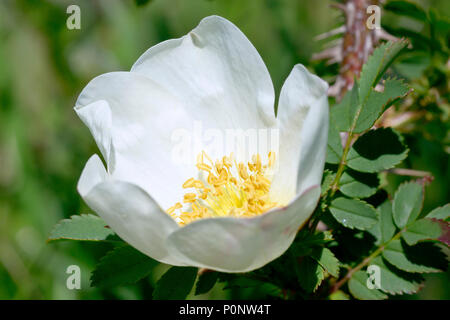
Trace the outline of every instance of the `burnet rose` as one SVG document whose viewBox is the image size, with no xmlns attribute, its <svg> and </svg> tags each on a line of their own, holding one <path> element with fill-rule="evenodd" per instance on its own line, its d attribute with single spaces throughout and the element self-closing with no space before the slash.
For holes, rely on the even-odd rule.
<svg viewBox="0 0 450 320">
<path fill-rule="evenodd" d="M 88 161 L 78 182 L 78 191 L 86 203 L 125 241 L 143 253 L 161 262 L 178 266 L 194 266 L 226 272 L 247 272 L 260 267 L 280 256 L 291 244 L 298 230 L 309 218 L 318 202 L 326 149 L 328 125 L 327 83 L 311 73 L 302 65 L 296 64 L 281 89 L 277 117 L 274 111 L 274 89 L 268 70 L 255 48 L 238 28 L 226 19 L 216 16 L 211 16 L 202 20 L 198 26 L 182 38 L 168 40 L 148 49 L 132 67 L 130 72 L 113 72 L 97 76 L 82 90 L 74 110 L 90 130 L 106 163 L 106 170 L 98 155 L 93 155 Z M 193 152 L 200 155 L 196 164 L 176 164 L 173 160 L 173 132 L 180 128 L 191 129 L 195 121 L 201 121 L 206 127 L 220 129 L 275 129 L 279 131 L 279 146 L 276 152 L 263 153 L 244 159 L 233 158 L 233 154 L 219 154 L 207 146 Z"/>
</svg>

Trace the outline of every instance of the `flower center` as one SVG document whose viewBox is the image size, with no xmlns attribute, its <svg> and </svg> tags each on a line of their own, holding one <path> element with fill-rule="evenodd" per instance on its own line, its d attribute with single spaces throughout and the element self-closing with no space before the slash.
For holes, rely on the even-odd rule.
<svg viewBox="0 0 450 320">
<path fill-rule="evenodd" d="M 236 162 L 232 153 L 229 157 L 225 156 L 220 160 L 213 161 L 203 150 L 197 158 L 196 166 L 203 178 L 197 179 L 191 178 L 185 181 L 182 187 L 193 191 L 184 194 L 183 203 L 190 208 L 184 212 L 183 205 L 179 202 L 165 211 L 174 218 L 180 226 L 201 218 L 231 216 L 240 217 L 249 217 L 261 214 L 278 205 L 270 200 L 269 193 L 275 160 L 275 152 L 268 152 L 268 163 L 263 165 L 259 154 L 253 155 L 252 161 L 246 164 Z"/>
</svg>

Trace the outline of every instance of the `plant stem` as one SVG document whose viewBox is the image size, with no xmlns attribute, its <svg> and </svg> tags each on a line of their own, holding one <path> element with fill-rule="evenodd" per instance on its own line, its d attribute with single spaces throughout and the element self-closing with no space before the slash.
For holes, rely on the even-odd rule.
<svg viewBox="0 0 450 320">
<path fill-rule="evenodd" d="M 386 172 L 393 174 L 406 176 L 425 177 L 431 177 L 432 175 L 430 172 L 417 170 L 401 168 L 394 168 L 386 170 Z"/>
<path fill-rule="evenodd" d="M 383 244 L 379 246 L 376 250 L 355 267 L 350 269 L 344 277 L 339 281 L 331 288 L 330 293 L 331 294 L 335 292 L 340 289 L 341 286 L 345 284 L 348 280 L 350 280 L 354 273 L 360 270 L 367 265 L 376 257 L 381 253 L 383 252 L 385 248 L 389 245 L 389 243 L 400 238 L 401 234 L 404 230 L 401 230 L 396 234 L 389 240 Z"/>
<path fill-rule="evenodd" d="M 353 139 L 353 135 L 350 131 L 347 138 L 347 139 L 340 162 L 338 168 L 335 178 L 331 186 L 331 198 L 335 193 L 338 189 L 339 185 L 339 181 L 344 171 L 346 164 L 346 159 L 351 146 L 351 143 Z"/>
</svg>

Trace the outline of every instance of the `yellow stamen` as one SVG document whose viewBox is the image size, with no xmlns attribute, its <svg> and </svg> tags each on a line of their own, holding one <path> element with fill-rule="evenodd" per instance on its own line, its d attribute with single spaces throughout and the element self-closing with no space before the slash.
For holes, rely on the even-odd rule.
<svg viewBox="0 0 450 320">
<path fill-rule="evenodd" d="M 268 155 L 268 163 L 263 165 L 259 154 L 253 156 L 252 161 L 247 164 L 235 162 L 233 153 L 214 162 L 204 151 L 198 155 L 196 167 L 201 171 L 207 172 L 206 181 L 197 180 L 193 178 L 187 179 L 181 187 L 194 189 L 194 191 L 184 194 L 183 201 L 191 207 L 189 211 L 182 211 L 183 205 L 179 202 L 166 210 L 181 226 L 202 218 L 225 216 L 249 217 L 261 214 L 277 206 L 277 203 L 271 200 L 269 194 L 271 182 L 270 174 L 275 162 L 275 153 L 271 151 Z M 209 164 L 204 163 L 205 158 Z"/>
</svg>

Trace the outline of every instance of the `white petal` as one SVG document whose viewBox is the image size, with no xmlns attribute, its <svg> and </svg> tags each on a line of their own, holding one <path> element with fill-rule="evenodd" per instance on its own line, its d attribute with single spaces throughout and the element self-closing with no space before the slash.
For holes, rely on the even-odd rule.
<svg viewBox="0 0 450 320">
<path fill-rule="evenodd" d="M 108 179 L 109 177 L 102 162 L 97 154 L 93 154 L 87 162 L 83 170 L 77 186 L 78 191 L 82 197 L 86 196 L 92 189 L 94 187 L 98 184 Z"/>
<path fill-rule="evenodd" d="M 328 131 L 328 116 L 327 83 L 311 73 L 302 65 L 298 64 L 293 69 L 284 84 L 281 91 L 277 116 L 280 122 L 280 142 L 278 170 L 272 183 L 271 190 L 272 195 L 283 203 L 289 202 L 295 195 L 301 193 L 313 185 L 320 185 L 324 165 Z"/>
<path fill-rule="evenodd" d="M 222 128 L 239 128 L 243 129 L 264 127 L 275 123 L 274 108 L 274 91 L 272 81 L 265 65 L 257 51 L 247 38 L 234 24 L 223 18 L 216 16 L 210 16 L 202 20 L 198 26 L 182 38 L 165 41 L 151 48 L 140 57 L 132 68 L 132 72 L 143 74 L 158 83 L 182 100 L 188 102 L 187 107 L 192 114 L 198 115 L 202 114 L 204 120 Z"/>
<path fill-rule="evenodd" d="M 207 268 L 225 272 L 247 272 L 261 267 L 281 255 L 291 244 L 298 230 L 311 214 L 316 206 L 320 192 L 319 187 L 315 186 L 307 190 L 287 207 L 270 211 L 260 216 L 252 218 L 213 218 L 197 220 L 171 234 L 168 239 L 169 252 L 176 254 L 184 255 L 186 261 L 195 266 Z"/>
<path fill-rule="evenodd" d="M 92 103 L 88 102 L 84 105 L 79 105 L 74 108 L 77 114 L 84 123 L 90 130 L 101 152 L 107 163 L 108 167 L 112 166 L 112 159 L 110 154 L 111 146 L 111 112 L 108 103 L 104 100 L 99 100 Z"/>
<path fill-rule="evenodd" d="M 98 156 L 93 155 L 88 162 L 83 172 L 78 185 L 78 189 L 81 195 L 90 208 L 96 212 L 122 239 L 145 254 L 161 262 L 176 265 L 186 265 L 175 257 L 169 254 L 166 247 L 166 240 L 170 233 L 180 228 L 176 222 L 165 213 L 161 209 L 151 197 L 143 190 L 137 186 L 126 182 L 117 181 L 107 176 L 104 168 Z"/>
<path fill-rule="evenodd" d="M 167 209 L 182 198 L 183 192 L 181 186 L 186 179 L 196 172 L 195 167 L 186 163 L 176 163 L 177 159 L 172 156 L 173 147 L 172 134 L 181 128 L 191 129 L 193 125 L 189 115 L 179 101 L 151 80 L 139 74 L 126 72 L 114 72 L 102 75 L 94 79 L 84 88 L 77 101 L 75 109 L 85 123 L 90 129 L 102 153 L 107 160 L 108 170 L 115 179 L 131 182 L 145 189 L 163 208 Z"/>
</svg>

